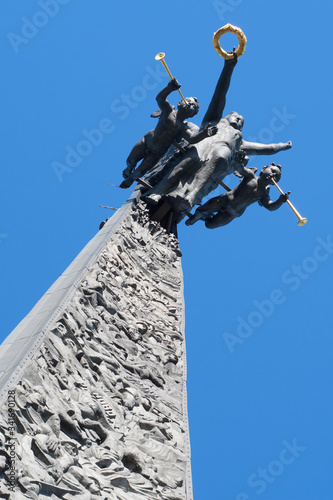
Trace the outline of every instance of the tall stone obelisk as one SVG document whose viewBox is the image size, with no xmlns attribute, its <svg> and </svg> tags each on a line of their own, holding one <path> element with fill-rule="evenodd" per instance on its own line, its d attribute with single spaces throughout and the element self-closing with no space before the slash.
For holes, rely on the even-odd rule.
<svg viewBox="0 0 333 500">
<path fill-rule="evenodd" d="M 142 499 L 191 500 L 192 496 L 188 423 L 187 416 L 183 286 L 180 254 L 176 237 L 151 220 L 144 204 L 134 195 L 115 214 L 89 243 L 32 310 L 0 347 L 0 498 L 87 499 L 138 500 Z"/>
</svg>

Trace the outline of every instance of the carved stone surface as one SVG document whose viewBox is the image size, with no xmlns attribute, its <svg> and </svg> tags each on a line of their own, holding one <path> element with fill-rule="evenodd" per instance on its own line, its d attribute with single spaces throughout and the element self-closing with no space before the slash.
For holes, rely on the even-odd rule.
<svg viewBox="0 0 333 500">
<path fill-rule="evenodd" d="M 0 498 L 22 499 L 26 498 L 139 500 L 146 499 L 184 500 L 192 498 L 186 400 L 182 273 L 177 238 L 150 220 L 144 203 L 139 201 L 121 223 L 94 263 L 75 287 L 70 298 L 49 327 L 42 342 L 22 372 L 19 381 L 11 389 L 14 393 L 16 424 L 15 436 L 11 437 L 10 411 L 8 403 L 0 408 Z M 10 442 L 15 443 L 15 482 L 13 486 L 10 480 Z"/>
</svg>

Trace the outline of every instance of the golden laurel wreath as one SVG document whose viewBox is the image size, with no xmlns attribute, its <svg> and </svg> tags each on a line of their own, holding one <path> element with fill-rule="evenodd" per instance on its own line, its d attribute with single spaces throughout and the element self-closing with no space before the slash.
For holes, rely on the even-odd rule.
<svg viewBox="0 0 333 500">
<path fill-rule="evenodd" d="M 220 39 L 223 34 L 229 32 L 234 33 L 238 38 L 239 45 L 236 50 L 236 54 L 238 58 L 244 53 L 247 41 L 246 37 L 241 29 L 228 23 L 215 32 L 213 36 L 213 45 L 218 54 L 225 59 L 233 59 L 233 52 L 228 52 L 222 49 L 220 43 Z"/>
</svg>

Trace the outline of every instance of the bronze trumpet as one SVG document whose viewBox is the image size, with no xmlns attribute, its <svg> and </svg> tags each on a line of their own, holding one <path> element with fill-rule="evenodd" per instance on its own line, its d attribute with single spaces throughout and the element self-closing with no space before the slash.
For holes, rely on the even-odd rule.
<svg viewBox="0 0 333 500">
<path fill-rule="evenodd" d="M 303 218 L 300 214 L 296 209 L 292 203 L 287 198 L 287 202 L 290 207 L 297 217 L 298 219 L 298 226 L 302 226 L 306 224 L 307 222 L 307 218 Z M 270 178 L 281 194 L 285 194 L 276 182 L 273 177 L 270 177 Z"/>
<path fill-rule="evenodd" d="M 164 52 L 160 52 L 155 56 L 155 60 L 160 61 L 163 65 L 171 80 L 173 79 L 173 77 L 164 59 L 165 58 L 165 54 Z M 182 99 L 186 105 L 188 104 L 182 93 L 180 89 L 178 89 L 178 91 L 180 94 L 182 98 Z"/>
</svg>

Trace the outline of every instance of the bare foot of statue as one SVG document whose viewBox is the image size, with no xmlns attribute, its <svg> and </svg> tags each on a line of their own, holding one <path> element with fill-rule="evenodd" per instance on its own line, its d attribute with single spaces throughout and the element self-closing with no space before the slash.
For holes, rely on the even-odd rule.
<svg viewBox="0 0 333 500">
<path fill-rule="evenodd" d="M 125 180 L 121 183 L 119 187 L 125 189 L 129 188 L 132 184 L 133 182 L 133 178 L 132 180 L 131 174 L 129 177 L 125 178 Z"/>
<path fill-rule="evenodd" d="M 122 176 L 126 179 L 130 176 L 133 170 L 134 169 L 130 166 L 127 166 L 123 171 Z"/>
<path fill-rule="evenodd" d="M 198 221 L 200 219 L 205 221 L 208 220 L 214 216 L 214 213 L 202 213 L 198 212 L 197 214 L 194 214 L 189 217 L 185 222 L 186 225 L 188 226 L 192 225 Z"/>
<path fill-rule="evenodd" d="M 186 225 L 189 226 L 194 224 L 197 220 L 194 215 L 193 215 L 189 217 L 185 222 Z"/>
</svg>

